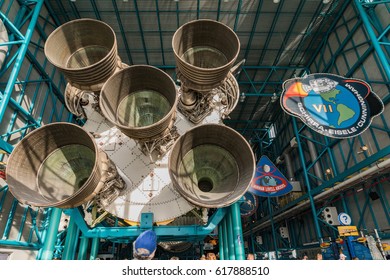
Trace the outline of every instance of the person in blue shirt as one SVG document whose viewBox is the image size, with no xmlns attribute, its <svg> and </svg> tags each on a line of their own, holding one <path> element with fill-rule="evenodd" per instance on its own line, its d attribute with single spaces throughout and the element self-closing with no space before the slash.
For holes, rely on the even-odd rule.
<svg viewBox="0 0 390 280">
<path fill-rule="evenodd" d="M 153 259 L 157 248 L 157 237 L 154 231 L 150 230 L 149 230 L 142 232 L 133 243 L 133 255 L 134 259 L 139 260 L 149 260 Z"/>
</svg>

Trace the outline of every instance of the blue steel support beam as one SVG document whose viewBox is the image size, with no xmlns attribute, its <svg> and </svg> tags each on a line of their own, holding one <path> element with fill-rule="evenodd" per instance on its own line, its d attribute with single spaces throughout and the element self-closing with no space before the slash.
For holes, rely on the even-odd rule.
<svg viewBox="0 0 390 280">
<path fill-rule="evenodd" d="M 57 240 L 58 228 L 59 225 L 62 212 L 62 209 L 56 208 L 52 208 L 51 211 L 50 218 L 47 227 L 48 227 L 45 234 L 44 235 L 44 244 L 42 249 L 41 250 L 39 259 L 44 260 L 49 260 L 53 259 L 53 257 L 55 246 Z"/>
<path fill-rule="evenodd" d="M 98 238 L 92 238 L 91 250 L 90 255 L 90 260 L 95 260 L 97 256 L 98 252 L 100 239 Z"/>
<path fill-rule="evenodd" d="M 131 54 L 130 48 L 126 37 L 125 34 L 125 32 L 121 18 L 117 5 L 116 0 L 112 0 L 112 2 L 117 19 L 122 38 L 125 48 L 127 57 L 130 64 L 133 64 L 133 60 Z"/>
<path fill-rule="evenodd" d="M 268 196 L 267 201 L 268 208 L 271 224 L 272 234 L 272 238 L 275 254 L 277 260 L 278 258 L 278 249 L 276 239 L 276 235 L 275 226 L 273 218 L 273 213 L 271 203 L 271 198 L 269 197 Z"/>
<path fill-rule="evenodd" d="M 19 37 L 22 41 L 12 42 L 19 44 L 24 43 L 26 39 L 24 35 L 22 35 L 18 29 L 18 26 L 20 29 L 23 25 L 22 20 L 23 18 L 25 20 L 29 18 L 29 15 L 26 15 L 27 10 L 26 6 L 22 5 L 20 9 L 15 20 L 15 24 L 14 24 L 0 12 L 0 16 L 5 23 L 6 21 L 8 28 L 13 32 L 9 37 L 10 41 L 12 41 L 14 37 Z M 16 101 L 11 97 L 9 99 L 10 103 L 8 104 L 14 109 L 19 112 L 24 119 L 39 126 L 33 117 Z M 22 49 L 20 47 L 15 53 L 14 57 L 4 66 L 3 64 L 3 71 L 0 72 L 0 76 L 2 75 L 11 67 L 12 63 L 21 57 L 21 53 Z M 7 94 L 8 84 L 11 82 L 8 80 L 4 94 L 0 92 L 2 99 L 0 102 L 0 105 L 7 101 L 2 97 Z M 12 71 L 16 71 L 16 62 Z M 9 93 L 11 96 L 13 88 L 10 88 L 11 92 Z M 19 70 L 17 70 L 17 75 L 19 74 Z M 16 84 L 16 80 L 14 84 Z"/>
<path fill-rule="evenodd" d="M 162 33 L 161 21 L 160 16 L 160 12 L 158 2 L 158 0 L 155 0 L 156 10 L 156 14 L 157 18 L 158 26 L 160 41 L 161 52 L 162 62 L 165 66 L 165 60 L 164 47 Z"/>
<path fill-rule="evenodd" d="M 50 14 L 54 21 L 56 26 L 60 26 L 61 24 L 61 23 L 53 9 L 51 3 L 48 1 L 44 1 L 44 4 L 49 13 Z"/>
<path fill-rule="evenodd" d="M 65 244 L 64 249 L 62 256 L 62 260 L 73 260 L 75 256 L 76 250 L 78 244 L 79 230 L 78 226 L 72 217 L 70 220 L 69 225 L 67 231 Z"/>
<path fill-rule="evenodd" d="M 200 17 L 200 0 L 197 0 L 197 10 L 196 8 L 197 12 L 197 19 L 201 18 Z"/>
<path fill-rule="evenodd" d="M 387 221 L 390 225 L 390 208 L 388 200 L 386 198 L 384 190 L 382 184 L 383 181 L 379 181 L 377 186 L 377 190 L 379 194 L 380 199 L 383 210 L 387 219 Z"/>
<path fill-rule="evenodd" d="M 31 121 L 33 125 L 29 125 L 25 126 L 25 130 L 32 126 L 39 126 L 40 122 L 40 121 L 36 122 L 32 116 L 31 112 L 33 111 L 33 106 L 34 108 L 35 101 L 38 96 L 38 94 L 40 87 L 42 81 L 37 80 L 36 88 L 34 93 L 30 107 L 27 114 L 27 116 L 31 117 L 26 119 Z M 28 68 L 28 72 L 27 72 L 25 80 L 28 80 L 23 83 L 22 88 L 16 101 L 18 103 L 16 104 L 21 104 L 22 101 L 26 93 L 26 89 L 27 85 L 32 83 L 34 81 L 29 80 L 30 79 L 30 78 L 33 68 L 33 64 L 31 64 Z M 18 129 L 14 129 L 16 118 L 17 120 L 18 114 L 18 110 L 15 110 L 11 118 L 10 123 L 7 130 L 8 133 L 15 133 Z M 42 40 L 42 39 L 46 38 L 42 29 L 40 33 L 40 37 L 38 41 L 39 46 Z M 10 138 L 10 135 L 8 135 L 3 139 L 8 142 Z M 40 52 L 39 48 L 36 48 L 34 54 L 34 58 L 37 54 L 39 50 Z M 43 28 L 45 28 L 48 21 L 46 20 L 44 25 Z"/>
<path fill-rule="evenodd" d="M 251 233 L 250 238 L 250 245 L 251 251 L 248 253 L 254 253 L 252 254 L 256 255 L 255 251 L 256 253 L 255 243 L 255 239 Z"/>
<path fill-rule="evenodd" d="M 216 15 L 217 13 L 216 21 L 219 21 L 221 12 L 221 1 L 223 0 L 218 0 L 218 5 Z"/>
<path fill-rule="evenodd" d="M 390 67 L 388 59 L 382 49 L 376 34 L 374 30 L 371 25 L 370 21 L 361 1 L 357 0 L 354 0 L 355 5 L 364 24 L 366 30 L 370 37 L 372 45 L 373 45 L 378 56 L 381 62 L 383 68 L 386 74 L 388 80 L 390 80 Z"/>
<path fill-rule="evenodd" d="M 21 249 L 28 250 L 26 249 L 35 250 L 39 250 L 41 247 L 41 245 L 36 243 L 32 243 L 19 241 L 7 240 L 0 240 L 0 247 L 23 248 Z"/>
<path fill-rule="evenodd" d="M 302 13 L 301 12 L 306 3 L 305 4 L 306 0 L 301 0 L 295 12 L 295 15 L 291 22 L 290 21 L 289 27 L 284 37 L 278 52 L 274 61 L 273 65 L 276 65 L 283 62 L 283 60 L 281 61 L 279 61 L 282 56 L 283 52 L 288 49 L 288 45 L 287 47 L 286 45 L 293 33 L 294 28 L 297 22 L 299 22 L 299 16 L 296 16 Z"/>
<path fill-rule="evenodd" d="M 16 37 L 20 39 L 17 41 L 15 41 L 3 43 L 4 45 L 19 44 L 24 43 L 26 38 L 25 37 L 11 21 L 1 12 L 0 13 L 0 18 L 7 27 L 8 25 L 8 27 L 14 35 Z M 24 6 L 21 7 L 22 13 L 20 14 L 24 14 L 26 10 L 26 7 Z M 21 20 L 20 16 L 19 18 L 18 16 L 18 21 Z M 28 18 L 27 16 L 24 18 Z"/>
<path fill-rule="evenodd" d="M 3 210 L 5 199 L 7 195 L 8 191 L 8 185 L 5 186 L 0 188 L 0 192 L 2 195 L 0 201 L 0 213 Z"/>
<path fill-rule="evenodd" d="M 228 242 L 229 243 L 224 245 L 229 248 L 229 260 L 235 260 L 235 247 L 233 229 L 233 223 L 231 211 L 228 211 L 228 212 L 225 219 L 226 219 L 227 223 L 226 222 L 227 228 Z"/>
<path fill-rule="evenodd" d="M 238 24 L 241 12 L 242 0 L 239 0 L 237 4 L 237 9 L 235 17 L 235 21 L 234 23 L 233 30 L 236 31 L 237 29 Z"/>
<path fill-rule="evenodd" d="M 92 6 L 97 20 L 101 20 L 101 17 L 95 1 L 96 0 L 90 0 Z"/>
<path fill-rule="evenodd" d="M 223 250 L 224 259 L 227 260 L 231 259 L 230 258 L 230 249 L 228 245 L 229 243 L 228 232 L 227 227 L 227 219 L 225 215 L 225 218 L 221 221 L 221 225 L 223 234 L 223 241 L 224 245 Z"/>
<path fill-rule="evenodd" d="M 295 51 L 290 60 L 290 65 L 300 65 L 304 56 L 302 56 L 298 63 L 295 62 L 297 58 L 302 51 L 307 51 L 305 50 L 307 49 L 303 50 L 304 47 L 308 49 L 310 49 L 310 45 L 309 48 L 305 43 L 308 36 L 312 35 L 312 29 L 311 31 L 312 26 L 310 23 L 303 32 L 304 35 L 302 37 Z M 310 20 L 310 22 L 315 22 L 315 20 L 319 17 L 322 10 L 322 6 L 318 5 L 316 10 L 313 14 Z M 299 73 L 300 76 L 303 73 Z M 320 32 L 317 34 L 321 34 Z M 313 39 L 312 42 L 314 41 Z"/>
<path fill-rule="evenodd" d="M 81 18 L 81 16 L 75 4 L 75 2 L 74 4 L 71 0 L 69 3 L 73 13 L 75 17 L 80 18 Z"/>
<path fill-rule="evenodd" d="M 141 36 L 141 40 L 143 47 L 146 63 L 147 64 L 149 64 L 149 60 L 147 51 L 145 39 L 143 29 L 143 27 L 139 11 L 138 7 L 137 0 L 133 0 L 136 13 L 139 29 Z"/>
<path fill-rule="evenodd" d="M 353 195 L 354 200 L 357 211 L 358 211 L 359 217 L 362 217 L 364 213 L 362 213 L 361 207 L 360 207 L 356 192 L 354 192 Z M 361 222 L 363 226 L 363 228 L 367 228 L 365 223 L 364 218 Z M 359 224 L 361 218 L 359 218 L 359 222 L 357 224 Z M 356 224 L 356 222 L 354 223 Z"/>
<path fill-rule="evenodd" d="M 79 249 L 77 259 L 80 260 L 85 260 L 87 255 L 87 251 L 89 243 L 89 238 L 83 237 L 80 238 L 80 242 Z"/>
<path fill-rule="evenodd" d="M 31 218 L 32 227 L 34 231 L 37 238 L 37 242 L 40 244 L 44 244 L 43 243 L 41 236 L 41 233 L 39 231 L 39 227 L 37 223 L 37 220 L 38 210 L 34 210 L 30 207 L 28 207 Z M 32 238 L 32 232 L 31 234 L 31 238 Z M 30 242 L 32 240 L 30 239 L 29 239 Z"/>
<path fill-rule="evenodd" d="M 350 214 L 351 212 L 347 203 L 347 201 L 344 193 L 340 194 L 340 195 L 343 207 L 345 213 Z M 351 224 L 354 224 L 354 222 L 351 216 Z"/>
<path fill-rule="evenodd" d="M 11 98 L 11 95 L 13 90 L 24 59 L 27 51 L 28 50 L 28 46 L 31 40 L 35 26 L 37 22 L 44 0 L 36 0 L 36 4 L 35 4 L 31 18 L 24 37 L 25 38 L 24 43 L 20 46 L 18 55 L 15 61 L 15 63 L 9 77 L 8 82 L 3 94 L 3 98 L 0 103 L 0 122 L 2 122 L 7 107 Z"/>
<path fill-rule="evenodd" d="M 242 225 L 241 220 L 240 205 L 239 207 L 240 202 L 236 202 L 230 206 L 230 210 L 232 215 L 232 222 L 234 238 L 235 258 L 237 260 L 245 260 L 245 254 L 243 238 Z"/>
<path fill-rule="evenodd" d="M 92 229 L 87 226 L 80 212 L 77 208 L 63 210 L 66 214 L 70 215 L 82 233 L 86 237 L 93 238 L 97 237 L 102 238 L 118 238 L 131 237 L 135 239 L 142 231 L 141 227 L 137 226 L 127 227 L 96 227 Z M 205 226 L 196 225 L 182 226 L 159 226 L 153 228 L 157 236 L 164 237 L 180 237 L 185 236 L 189 237 L 194 236 L 202 237 L 210 234 L 222 220 L 227 212 L 227 208 L 219 208 L 213 215 Z"/>
<path fill-rule="evenodd" d="M 306 169 L 306 164 L 300 137 L 298 130 L 298 128 L 296 118 L 292 118 L 293 124 L 294 133 L 295 133 L 298 146 L 299 157 L 303 168 L 303 175 L 306 183 L 308 196 L 309 197 L 311 210 L 313 216 L 313 220 L 315 227 L 317 237 L 320 241 L 322 238 L 322 236 L 320 228 L 316 214 L 316 210 L 312 193 L 311 192 L 311 186 L 310 181 L 307 170 Z"/>
<path fill-rule="evenodd" d="M 46 73 L 46 71 L 37 60 L 35 56 L 28 50 L 26 51 L 26 55 L 31 62 L 32 62 L 36 69 L 46 82 L 47 82 L 48 86 L 52 88 L 53 92 L 56 96 L 61 102 L 63 104 L 65 104 L 65 102 L 63 94 L 61 90 L 55 85 L 51 82 L 52 80 L 50 76 Z"/>
<path fill-rule="evenodd" d="M 253 23 L 251 32 L 250 33 L 250 37 L 249 37 L 246 49 L 244 56 L 244 59 L 247 59 L 249 54 L 250 48 L 252 44 L 253 39 L 256 29 L 260 16 L 261 13 L 260 13 L 263 3 L 263 1 L 259 1 L 256 12 L 255 13 L 255 18 Z"/>
<path fill-rule="evenodd" d="M 0 140 L 0 150 L 2 150 L 9 154 L 12 152 L 13 148 L 13 146 L 6 142 L 1 139 Z"/>
<path fill-rule="evenodd" d="M 7 220 L 3 234 L 2 238 L 3 240 L 8 239 L 12 226 L 14 220 L 15 212 L 16 214 L 16 209 L 19 203 L 16 199 L 13 199 L 13 201 L 10 212 L 9 212 Z"/>
<path fill-rule="evenodd" d="M 330 34 L 335 28 L 338 21 L 342 16 L 347 8 L 350 4 L 350 1 L 344 1 L 344 2 L 340 8 L 338 9 L 337 14 L 334 21 L 333 22 L 328 28 L 327 34 L 324 34 L 323 37 L 322 41 L 316 51 L 312 56 L 310 61 L 308 61 L 307 65 L 312 65 L 315 59 L 320 53 L 323 48 L 323 47 L 327 42 Z M 315 37 L 314 37 L 309 46 L 308 48 L 309 50 L 316 41 L 317 43 L 317 40 L 321 40 L 321 39 L 317 37 L 321 35 L 321 33 L 317 33 L 319 34 Z M 300 64 L 303 58 L 303 56 L 301 60 L 298 64 Z"/>
<path fill-rule="evenodd" d="M 27 219 L 28 211 L 28 207 L 24 207 L 22 218 L 20 224 L 20 228 L 19 226 L 17 239 L 19 242 L 22 238 L 22 235 L 24 230 L 26 221 Z"/>
<path fill-rule="evenodd" d="M 369 198 L 370 198 L 370 200 L 368 204 L 368 206 L 372 219 L 372 220 L 374 224 L 374 228 L 378 229 L 379 231 L 380 229 L 380 227 L 377 221 L 376 217 L 375 212 L 372 207 L 371 198 L 369 195 L 369 190 L 364 190 L 365 195 Z"/>
<path fill-rule="evenodd" d="M 224 247 L 225 249 L 224 237 L 224 233 L 222 229 L 222 224 L 221 222 L 218 226 L 218 238 L 219 250 L 220 260 L 225 260 Z"/>
</svg>

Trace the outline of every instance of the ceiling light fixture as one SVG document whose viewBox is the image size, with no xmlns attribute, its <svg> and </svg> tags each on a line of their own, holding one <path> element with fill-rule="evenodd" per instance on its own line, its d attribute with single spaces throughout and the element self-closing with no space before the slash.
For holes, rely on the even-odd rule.
<svg viewBox="0 0 390 280">
<path fill-rule="evenodd" d="M 271 103 L 272 103 L 276 102 L 279 98 L 276 93 L 277 92 L 274 92 L 272 97 L 271 98 Z"/>
<path fill-rule="evenodd" d="M 274 3 L 276 4 L 280 2 L 280 0 L 273 0 L 273 4 Z"/>
<path fill-rule="evenodd" d="M 363 145 L 363 146 L 359 148 L 363 151 L 367 151 L 368 149 L 369 148 L 365 145 Z"/>
<path fill-rule="evenodd" d="M 358 152 L 356 153 L 358 154 L 362 154 L 367 153 L 369 157 L 371 154 L 369 150 L 369 147 L 368 146 L 364 144 L 365 145 L 363 145 L 360 147 Z"/>
<path fill-rule="evenodd" d="M 334 177 L 334 176 L 333 172 L 331 168 L 327 168 L 325 171 L 325 175 L 327 180 L 328 180 Z"/>
<path fill-rule="evenodd" d="M 239 101 L 242 102 L 244 102 L 246 97 L 246 96 L 244 92 L 243 91 L 240 95 Z"/>
</svg>

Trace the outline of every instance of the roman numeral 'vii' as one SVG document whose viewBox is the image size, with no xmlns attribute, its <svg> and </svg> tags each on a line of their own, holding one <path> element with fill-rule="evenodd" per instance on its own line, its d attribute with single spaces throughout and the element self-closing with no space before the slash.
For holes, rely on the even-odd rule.
<svg viewBox="0 0 390 280">
<path fill-rule="evenodd" d="M 313 108 L 314 107 L 316 111 L 320 113 L 322 110 L 323 108 L 324 112 L 328 112 L 328 111 L 332 113 L 333 111 L 332 107 L 331 105 L 319 104 L 317 105 L 313 104 Z"/>
</svg>

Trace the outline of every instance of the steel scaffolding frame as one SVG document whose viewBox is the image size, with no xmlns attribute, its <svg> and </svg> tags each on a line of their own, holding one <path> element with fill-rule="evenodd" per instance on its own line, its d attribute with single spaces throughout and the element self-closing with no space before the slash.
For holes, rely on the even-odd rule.
<svg viewBox="0 0 390 280">
<path fill-rule="evenodd" d="M 316 206 L 313 197 L 372 165 L 382 160 L 390 154 L 390 148 L 389 143 L 377 143 L 376 133 L 381 132 L 390 137 L 390 132 L 386 119 L 382 115 L 368 130 L 367 135 L 345 140 L 346 144 L 339 139 L 332 139 L 307 132 L 306 126 L 294 118 L 280 116 L 275 123 L 278 128 L 278 136 L 271 147 L 261 152 L 271 154 L 275 158 L 280 155 L 290 144 L 290 140 L 295 138 L 298 145 L 297 153 L 299 160 L 295 160 L 295 165 L 301 166 L 295 173 L 298 179 L 302 177 L 306 188 L 306 193 L 282 207 L 259 207 L 258 213 L 262 213 L 262 218 L 245 231 L 245 235 L 252 240 L 254 235 L 268 236 L 273 242 L 260 248 L 265 251 L 275 251 L 292 248 L 299 249 L 317 246 L 322 242 L 324 234 L 334 239 L 337 238 L 337 228 L 324 222 L 320 216 L 323 207 Z M 374 89 L 379 86 L 390 92 L 389 59 L 389 41 L 386 36 L 389 32 L 390 21 L 387 26 L 382 26 L 376 15 L 379 6 L 388 10 L 390 1 L 361 1 L 355 0 L 352 7 L 356 17 L 346 18 L 342 14 L 322 41 L 321 46 L 308 67 L 312 73 L 328 72 L 351 77 L 359 70 Z M 360 217 L 355 222 L 358 228 L 366 228 L 364 217 L 368 211 L 376 229 L 379 227 L 374 210 L 372 208 L 368 188 L 363 188 L 365 202 L 362 209 L 357 200 L 355 191 L 350 191 L 328 198 L 324 205 L 341 200 L 341 206 L 345 213 L 350 213 L 350 207 L 354 207 L 358 210 Z M 287 215 L 275 222 L 273 217 L 282 213 L 305 201 L 309 201 L 308 205 L 309 210 L 300 214 L 300 219 L 290 219 L 288 225 L 292 237 L 287 246 L 275 232 L 275 228 L 280 227 L 280 223 L 293 214 Z M 372 78 L 366 70 L 364 64 L 371 55 L 376 63 L 380 76 Z M 329 178 L 321 179 L 314 172 L 313 167 L 316 163 L 320 164 L 322 169 L 330 168 L 333 172 Z M 307 145 L 309 141 L 316 146 L 317 159 L 308 160 L 304 155 L 307 151 Z M 371 152 L 362 151 L 358 158 L 353 147 L 362 146 L 372 139 Z M 390 224 L 388 213 L 390 209 L 387 200 L 381 197 L 381 204 L 386 220 Z M 359 31 L 363 31 L 366 41 L 361 43 L 354 43 L 354 34 Z M 336 59 L 343 60 L 348 71 L 343 73 L 338 67 Z M 356 61 L 349 62 L 347 58 L 348 52 L 353 52 L 358 57 Z M 346 29 L 348 35 L 341 39 L 336 31 L 341 28 Z M 382 99 L 386 107 L 389 101 L 389 94 L 385 94 Z M 380 184 L 376 184 L 376 190 L 383 196 L 384 191 Z M 381 232 L 380 238 L 388 237 L 389 233 Z M 327 37 L 334 34 L 335 41 L 329 41 Z M 363 54 L 356 50 L 360 47 L 365 47 Z M 326 51 L 330 53 L 331 60 L 327 60 Z M 336 41 L 338 47 L 333 52 L 331 45 L 334 47 Z M 336 161 L 335 152 L 342 158 Z M 306 221 L 306 227 L 303 227 L 302 219 Z M 353 197 L 355 201 L 351 202 L 349 197 Z M 383 177 L 381 182 L 389 180 Z M 311 246 L 302 246 L 305 242 Z M 373 182 L 380 180 L 376 178 Z"/>
<path fill-rule="evenodd" d="M 307 129 L 294 119 L 291 126 L 291 120 L 280 115 L 275 124 L 278 131 L 278 139 L 269 139 L 269 129 L 259 127 L 264 124 L 246 120 L 244 128 L 238 128 L 240 132 L 258 143 L 257 154 L 267 153 L 277 157 L 289 144 L 289 140 L 296 136 L 298 146 L 301 169 L 296 174 L 305 181 L 308 193 L 280 208 L 274 199 L 266 199 L 259 208 L 266 215 L 251 227 L 251 247 L 255 247 L 253 237 L 258 231 L 256 227 L 271 219 L 271 227 L 265 228 L 264 238 L 267 242 L 261 249 L 266 250 L 302 247 L 302 241 L 321 240 L 323 234 L 334 235 L 334 231 L 319 218 L 320 209 L 315 206 L 314 196 L 347 177 L 389 155 L 390 151 L 389 145 L 384 148 L 375 139 L 375 135 L 378 131 L 383 132 L 390 136 L 390 131 L 385 118 L 381 116 L 380 121 L 372 125 L 369 129 L 376 153 L 371 154 L 364 152 L 357 158 L 352 148 L 345 154 L 342 141 L 302 133 Z M 66 111 L 62 95 L 66 82 L 62 76 L 56 80 L 58 74 L 54 68 L 47 74 L 47 61 L 37 61 L 36 56 L 43 49 L 42 44 L 46 38 L 46 26 L 58 27 L 59 21 L 45 0 L 18 1 L 10 0 L 6 6 L 5 1 L 0 1 L 0 16 L 9 31 L 9 53 L 3 67 L 0 71 L 0 77 L 7 77 L 7 81 L 0 83 L 0 122 L 5 118 L 6 110 L 13 109 L 7 130 L 0 136 L 0 148 L 9 154 L 12 150 L 11 140 L 22 139 L 29 130 L 38 127 L 43 123 L 63 120 L 74 121 L 73 116 Z M 356 71 L 361 70 L 369 83 L 390 89 L 389 52 L 388 36 L 390 25 L 382 27 L 376 16 L 376 7 L 381 6 L 389 10 L 389 1 L 370 1 L 354 0 L 355 18 L 344 18 L 342 13 L 347 6 L 341 9 L 337 20 L 329 31 L 329 35 L 340 27 L 347 28 L 349 36 L 342 38 L 336 37 L 339 47 L 333 52 L 325 37 L 317 53 L 307 67 L 298 67 L 293 65 L 285 67 L 271 66 L 243 66 L 239 81 L 240 85 L 250 88 L 245 95 L 259 97 L 272 97 L 274 92 L 263 92 L 266 86 L 280 86 L 291 73 L 316 72 L 332 72 L 352 77 Z M 7 233 L 13 221 L 15 211 L 20 205 L 14 200 L 8 216 L 7 226 L 0 242 L 0 246 L 14 246 L 37 250 L 43 248 L 39 252 L 38 259 L 50 259 L 62 255 L 66 258 L 75 258 L 75 245 L 80 240 L 79 259 L 85 259 L 88 241 L 92 239 L 90 258 L 96 258 L 99 238 L 109 236 L 114 240 L 125 236 L 131 239 L 139 233 L 140 227 L 135 227 L 130 231 L 121 227 L 90 229 L 83 224 L 76 209 L 67 211 L 72 215 L 72 221 L 67 231 L 58 233 L 58 224 L 62 211 L 55 208 L 44 210 L 42 226 L 34 222 L 31 231 L 31 240 L 26 243 L 19 240 L 9 240 Z M 273 218 L 308 198 L 310 202 L 310 212 L 314 225 L 306 229 L 300 223 L 291 222 L 287 224 L 292 234 L 291 241 L 287 242 L 277 233 L 282 223 Z M 218 211 L 221 222 L 212 220 L 221 230 L 221 238 L 231 246 L 232 232 L 226 229 L 239 221 L 236 203 L 229 211 L 225 210 Z M 364 215 L 368 210 L 376 225 L 375 214 L 370 204 L 368 190 L 364 189 L 366 202 L 361 210 L 357 201 L 354 206 L 359 209 L 360 217 L 357 223 L 364 227 Z M 380 79 L 370 77 L 364 67 L 364 62 L 372 54 L 380 72 Z M 313 172 L 313 167 L 318 161 L 323 168 L 330 166 L 333 171 L 333 178 L 321 179 Z M 307 149 L 308 141 L 312 142 L 317 148 L 317 159 L 309 162 L 303 155 Z M 268 78 L 264 81 L 255 81 L 255 75 L 248 75 L 252 71 L 268 71 L 267 78 L 276 75 L 280 77 L 278 82 Z M 207 233 L 195 227 L 189 227 L 184 231 L 195 240 L 204 237 Z M 27 219 L 36 220 L 37 213 L 33 210 L 25 207 L 20 230 L 21 232 Z M 364 26 L 366 42 L 354 44 L 352 35 Z M 231 249 L 223 253 L 225 259 L 242 258 L 242 251 L 235 252 L 235 247 L 227 247 Z M 344 210 L 348 213 L 351 197 L 356 201 L 356 192 L 349 196 L 345 193 L 341 198 Z M 30 105 L 26 108 L 22 105 L 29 85 L 34 87 Z M 343 59 L 347 65 L 348 71 L 344 74 L 334 62 L 337 57 Z M 5 186 L 0 189 L 0 210 L 4 211 L 3 204 L 9 190 Z M 20 6 L 17 16 L 13 21 L 8 16 L 12 3 Z M 361 136 L 346 141 L 349 146 L 362 145 L 365 139 Z M 345 52 L 355 52 L 358 57 L 357 61 L 350 66 Z M 389 223 L 389 202 L 381 198 L 381 204 Z M 133 62 L 128 44 L 122 27 L 122 34 L 129 62 Z M 180 228 L 159 228 L 160 236 L 165 236 Z M 21 63 L 29 63 L 27 74 L 21 79 Z M 380 180 L 376 178 L 376 191 L 384 193 Z M 97 18 L 101 17 L 94 0 L 90 0 Z M 38 96 L 43 98 L 39 112 L 35 112 Z M 325 61 L 325 51 L 330 51 L 334 61 Z M 160 39 L 162 60 L 165 65 L 163 41 L 160 33 Z M 45 118 L 48 106 L 50 99 L 53 105 L 48 118 Z M 147 62 L 148 53 L 142 36 L 143 50 Z M 336 151 L 341 155 L 341 163 L 334 160 Z M 356 48 L 366 46 L 366 51 L 361 55 Z M 160 68 L 174 70 L 175 66 L 161 65 Z M 50 12 L 44 17 L 41 13 L 43 6 Z M 37 41 L 31 40 L 35 31 L 40 35 Z M 70 2 L 74 15 L 79 14 L 75 6 Z M 389 100 L 389 94 L 382 99 L 387 106 Z M 39 73 L 39 79 L 32 76 L 33 70 Z M 137 10 L 139 27 L 142 35 L 143 31 Z M 236 121 L 226 120 L 227 124 L 234 126 Z M 16 125 L 19 119 L 23 119 L 23 125 Z M 64 14 L 65 19 L 70 20 L 69 14 Z M 121 19 L 119 12 L 116 8 L 116 16 Z M 333 202 L 335 198 L 330 198 L 328 203 Z M 352 47 L 346 47 L 352 41 Z M 156 12 L 158 17 L 158 0 Z M 57 1 L 58 5 L 62 5 L 61 1 Z M 259 58 L 260 65 L 263 58 Z M 239 250 L 243 248 L 237 245 Z"/>
</svg>

